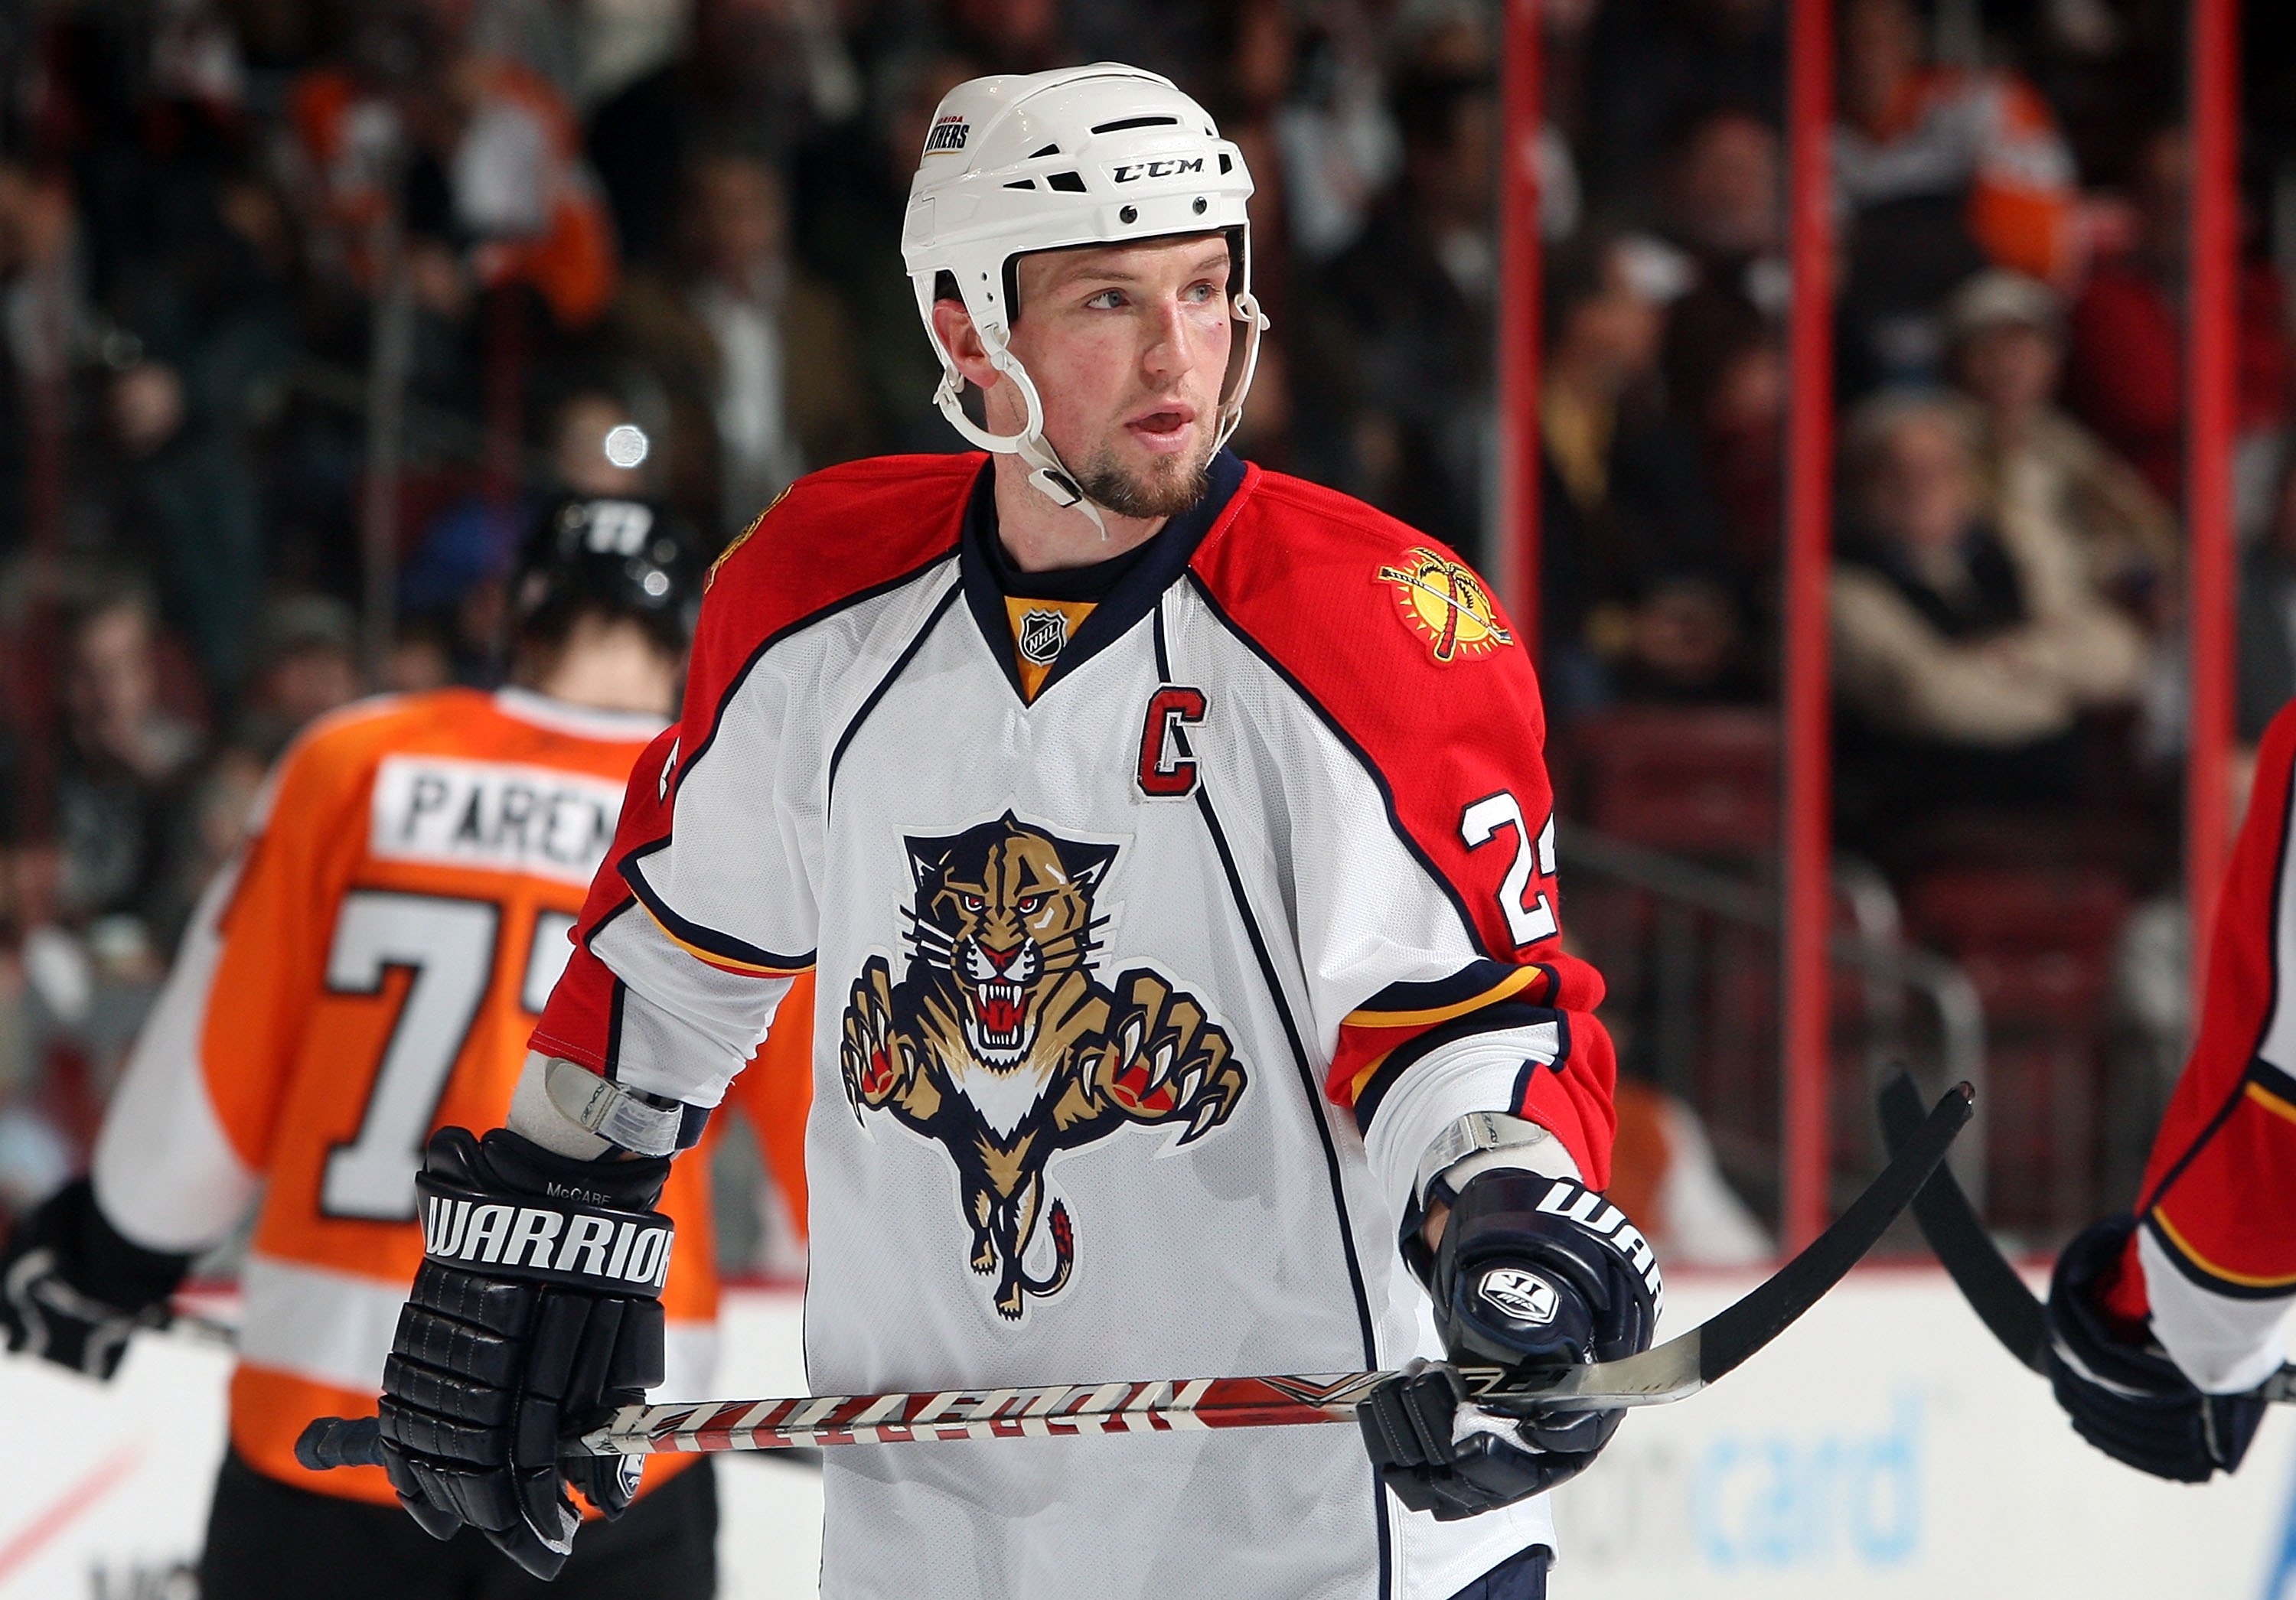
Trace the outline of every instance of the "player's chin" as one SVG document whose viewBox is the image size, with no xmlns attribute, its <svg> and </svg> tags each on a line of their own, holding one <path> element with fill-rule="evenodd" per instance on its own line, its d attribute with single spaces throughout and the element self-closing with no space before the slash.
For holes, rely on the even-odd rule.
<svg viewBox="0 0 2296 1600">
<path fill-rule="evenodd" d="M 1206 490 L 1212 451 L 1210 435 L 1190 424 L 1197 435 L 1193 447 L 1182 453 L 1148 452 L 1128 439 L 1115 447 L 1106 449 L 1079 475 L 1086 492 L 1094 501 L 1120 515 L 1142 519 L 1175 516 L 1193 506 Z"/>
</svg>

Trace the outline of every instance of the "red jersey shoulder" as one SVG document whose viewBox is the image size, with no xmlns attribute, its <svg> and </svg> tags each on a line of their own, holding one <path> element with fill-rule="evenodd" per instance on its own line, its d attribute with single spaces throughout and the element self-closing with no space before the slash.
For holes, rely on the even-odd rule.
<svg viewBox="0 0 2296 1600">
<path fill-rule="evenodd" d="M 842 464 L 801 477 L 783 492 L 716 560 L 705 585 L 705 629 L 713 622 L 751 643 L 767 641 L 802 620 L 899 579 L 955 548 L 968 498 L 985 457 L 978 453 L 876 457 Z"/>
<path fill-rule="evenodd" d="M 1516 845 L 1527 849 L 1539 837 L 1552 805 L 1543 761 L 1544 715 L 1529 657 L 1481 578 L 1443 546 L 1353 498 L 1275 474 L 1254 472 L 1237 492 L 1239 505 L 1206 537 L 1193 570 L 1226 623 L 1290 681 L 1322 719 L 1356 750 L 1386 792 L 1395 822 L 1432 871 L 1447 885 L 1488 950 L 1504 958 L 1549 936 L 1503 915 L 1500 882 L 1513 857 L 1506 848 L 1480 849 L 1496 837 L 1489 817 L 1504 811 Z"/>
<path fill-rule="evenodd" d="M 1199 549 L 1195 569 L 1222 609 L 1262 643 L 1285 636 L 1308 655 L 1341 657 L 1376 677 L 1466 666 L 1505 653 L 1521 654 L 1514 633 L 1488 584 L 1450 548 L 1357 499 L 1292 477 L 1254 469 L 1238 495 L 1242 505 Z"/>
<path fill-rule="evenodd" d="M 1450 548 L 1357 499 L 1289 476 L 1254 469 L 1238 493 L 1239 510 L 1214 529 L 1196 556 L 1195 570 L 1217 604 L 1288 670 L 1411 689 L 1440 685 L 1446 693 L 1472 693 L 1479 664 L 1495 664 L 1503 677 L 1529 664 L 1492 587 Z"/>
</svg>

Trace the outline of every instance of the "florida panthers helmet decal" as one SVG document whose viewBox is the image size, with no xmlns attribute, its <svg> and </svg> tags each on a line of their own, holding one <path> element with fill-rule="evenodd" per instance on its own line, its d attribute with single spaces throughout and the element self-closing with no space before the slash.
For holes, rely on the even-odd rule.
<svg viewBox="0 0 2296 1600">
<path fill-rule="evenodd" d="M 1046 1166 L 1053 1153 L 1095 1143 L 1131 1124 L 1182 1125 L 1181 1145 L 1194 1141 L 1228 1120 L 1249 1082 L 1227 1037 L 1193 997 L 1146 967 L 1128 968 L 1111 987 L 1096 976 L 1095 897 L 1119 847 L 1062 841 L 1007 814 L 951 836 L 906 840 L 914 882 L 906 972 L 897 983 L 885 956 L 869 956 L 852 986 L 843 1020 L 840 1058 L 844 1087 L 857 1118 L 881 1112 L 941 1145 L 957 1167 L 962 1218 L 971 1233 L 970 1268 L 995 1279 L 994 1307 L 1004 1319 L 1020 1319 L 1029 1297 L 1058 1293 L 1074 1268 L 1073 1230 L 1063 1201 L 1046 1198 Z M 1023 1268 L 1041 1219 L 1050 1237 L 1052 1262 L 1040 1276 Z"/>
<path fill-rule="evenodd" d="M 1478 576 L 1464 563 L 1431 549 L 1416 546 L 1397 562 L 1378 568 L 1377 579 L 1392 587 L 1404 622 L 1427 644 L 1435 661 L 1444 663 L 1486 654 L 1512 643 L 1512 633 L 1499 622 L 1494 603 Z"/>
</svg>

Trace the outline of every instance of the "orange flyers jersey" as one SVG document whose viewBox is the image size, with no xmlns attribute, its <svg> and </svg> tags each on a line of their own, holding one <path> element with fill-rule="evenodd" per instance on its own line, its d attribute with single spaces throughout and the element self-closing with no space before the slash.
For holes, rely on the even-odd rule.
<svg viewBox="0 0 2296 1600">
<path fill-rule="evenodd" d="M 231 1437 L 242 1457 L 271 1476 L 352 1498 L 391 1498 L 379 1468 L 311 1475 L 292 1461 L 292 1440 L 314 1415 L 368 1415 L 406 1290 L 423 1253 L 411 1178 L 428 1136 L 442 1125 L 486 1129 L 502 1123 L 537 1014 L 568 956 L 570 930 L 614 832 L 627 773 L 659 720 L 581 710 L 521 691 L 452 691 L 365 702 L 321 723 L 287 754 L 267 784 L 249 842 L 208 890 L 166 989 L 141 1035 L 98 1143 L 94 1179 L 104 1214 L 125 1235 L 152 1249 L 193 1252 L 225 1238 L 261 1195 L 242 1280 L 245 1309 L 231 1400 Z M 716 1304 L 706 1160 L 677 1162 L 662 1203 L 679 1228 L 663 1298 L 669 1327 L 667 1399 L 711 1391 Z M 751 1120 L 765 1128 L 786 1113 L 784 1078 L 808 1072 L 807 1040 L 778 1037 L 750 1077 L 761 1080 Z"/>
</svg>

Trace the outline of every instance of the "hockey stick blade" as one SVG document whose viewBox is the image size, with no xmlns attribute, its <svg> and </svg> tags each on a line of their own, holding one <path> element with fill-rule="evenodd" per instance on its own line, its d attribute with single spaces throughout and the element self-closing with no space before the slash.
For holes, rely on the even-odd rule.
<svg viewBox="0 0 2296 1600">
<path fill-rule="evenodd" d="M 2043 1307 L 1986 1231 L 1973 1206 L 1950 1169 L 1940 1166 L 1914 1199 L 1911 1209 L 1924 1239 L 1981 1322 L 2015 1358 L 2036 1372 L 2046 1372 L 2046 1331 Z M 1920 1092 L 1908 1074 L 1899 1071 L 1878 1093 L 1879 1112 L 1888 1148 L 1895 1152 L 1917 1134 L 1922 1115 Z"/>
<path fill-rule="evenodd" d="M 1985 1229 L 1972 1204 L 1950 1171 L 1940 1166 L 1912 1202 L 1916 1222 L 1942 1267 L 1982 1323 L 2023 1365 L 2046 1376 L 2048 1342 L 2045 1309 Z M 1900 1071 L 1881 1089 L 1878 1098 L 1886 1142 L 1894 1153 L 1918 1130 L 1919 1093 L 1909 1076 Z M 2253 1397 L 2272 1403 L 2296 1403 L 2296 1365 L 2288 1365 L 2251 1391 Z"/>
<path fill-rule="evenodd" d="M 627 1407 L 602 1426 L 561 1441 L 568 1455 L 783 1449 L 791 1447 L 1162 1432 L 1350 1422 L 1359 1403 L 1394 1373 L 1358 1372 L 1322 1374 L 1213 1378 Z M 1947 1093 L 1912 1140 L 1840 1218 L 1775 1276 L 1702 1325 L 1643 1354 L 1526 1383 L 1492 1367 L 1461 1368 L 1471 1398 L 1486 1408 L 1518 1413 L 1613 1408 L 1665 1403 L 1684 1399 L 1735 1369 L 1809 1309 L 1863 1257 L 1934 1170 L 1971 1115 L 1972 1092 L 1965 1083 Z M 298 1460 L 313 1470 L 380 1462 L 374 1419 L 319 1418 L 308 1426 L 297 1443 Z"/>
</svg>

